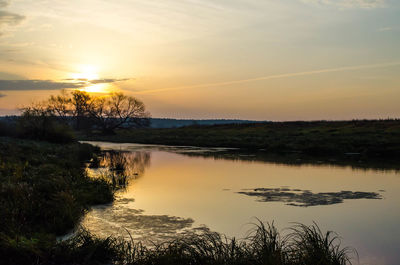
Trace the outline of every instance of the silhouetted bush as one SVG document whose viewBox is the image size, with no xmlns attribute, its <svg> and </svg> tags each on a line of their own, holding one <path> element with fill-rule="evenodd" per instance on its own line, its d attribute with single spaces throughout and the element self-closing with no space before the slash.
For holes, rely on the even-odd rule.
<svg viewBox="0 0 400 265">
<path fill-rule="evenodd" d="M 42 140 L 57 143 L 69 143 L 74 141 L 75 137 L 74 132 L 69 125 L 59 122 L 56 117 L 49 115 L 41 113 L 33 113 L 29 111 L 25 111 L 19 118 L 17 122 L 17 126 L 16 130 L 19 137 L 37 140 Z"/>
<path fill-rule="evenodd" d="M 9 122 L 5 121 L 0 121 L 0 136 L 16 136 L 15 127 L 15 125 Z"/>
</svg>

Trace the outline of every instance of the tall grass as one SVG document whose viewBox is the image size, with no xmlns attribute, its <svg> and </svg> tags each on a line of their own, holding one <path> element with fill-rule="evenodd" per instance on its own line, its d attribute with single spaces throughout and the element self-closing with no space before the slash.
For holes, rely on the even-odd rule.
<svg viewBox="0 0 400 265">
<path fill-rule="evenodd" d="M 332 232 L 323 233 L 316 224 L 309 226 L 298 224 L 291 228 L 289 234 L 281 236 L 274 224 L 265 224 L 259 221 L 245 239 L 239 240 L 234 238 L 230 239 L 219 233 L 206 231 L 199 233 L 188 233 L 178 237 L 174 240 L 148 247 L 139 242 L 128 242 L 121 239 L 112 238 L 98 239 L 83 229 L 69 240 L 58 243 L 53 253 L 57 261 L 69 261 L 75 264 L 106 264 L 141 265 L 243 265 L 350 265 L 353 259 L 357 257 L 356 251 L 349 248 L 341 248 L 339 238 Z M 89 259 L 93 263 L 86 263 Z"/>
<path fill-rule="evenodd" d="M 351 254 L 355 254 L 357 257 L 357 252 L 353 249 L 348 247 L 340 248 L 340 239 L 334 232 L 330 231 L 323 233 L 315 223 L 311 226 L 307 226 L 302 224 L 298 224 L 291 228 L 292 232 L 289 236 L 290 237 L 289 244 L 291 259 L 295 264 L 309 264 L 322 265 L 329 264 L 342 265 L 351 264 Z"/>
</svg>

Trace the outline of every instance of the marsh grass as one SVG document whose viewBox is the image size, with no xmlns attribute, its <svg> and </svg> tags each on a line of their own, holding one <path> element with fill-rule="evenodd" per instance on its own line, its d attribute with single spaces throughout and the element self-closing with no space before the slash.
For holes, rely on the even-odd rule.
<svg viewBox="0 0 400 265">
<path fill-rule="evenodd" d="M 289 252 L 293 264 L 313 264 L 317 265 L 332 264 L 342 265 L 351 264 L 351 257 L 358 259 L 358 255 L 355 249 L 348 247 L 341 248 L 340 244 L 341 240 L 335 232 L 329 231 L 323 233 L 315 222 L 313 226 L 307 226 L 303 224 L 297 224 L 291 228 L 291 234 L 289 234 Z"/>
<path fill-rule="evenodd" d="M 84 262 L 91 260 L 92 264 L 110 264 L 143 265 L 180 265 L 184 264 L 191 265 L 294 265 L 350 265 L 353 257 L 357 258 L 357 252 L 349 248 L 341 248 L 339 238 L 332 232 L 322 232 L 316 223 L 310 226 L 298 224 L 289 229 L 290 233 L 284 236 L 280 234 L 274 224 L 258 222 L 249 232 L 248 236 L 241 240 L 231 239 L 219 233 L 207 231 L 199 233 L 187 233 L 172 240 L 149 247 L 133 240 L 129 242 L 111 237 L 103 239 L 98 239 L 85 230 L 81 230 L 73 237 L 66 241 L 58 243 L 55 249 L 54 256 L 59 260 L 68 260 L 76 264 L 88 264 Z"/>
<path fill-rule="evenodd" d="M 0 141 L 0 255 L 0 264 L 34 264 L 40 261 L 40 257 L 44 256 L 55 243 L 56 235 L 64 234 L 77 225 L 83 215 L 91 205 L 107 203 L 113 201 L 113 191 L 108 183 L 100 179 L 92 179 L 85 174 L 84 165 L 99 150 L 91 145 L 75 143 L 61 145 L 42 142 L 2 137 Z"/>
</svg>

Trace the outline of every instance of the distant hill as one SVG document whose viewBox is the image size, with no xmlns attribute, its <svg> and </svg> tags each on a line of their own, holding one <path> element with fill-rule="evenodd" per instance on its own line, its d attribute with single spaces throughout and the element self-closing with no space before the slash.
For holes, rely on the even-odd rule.
<svg viewBox="0 0 400 265">
<path fill-rule="evenodd" d="M 183 119 L 161 118 L 150 118 L 150 128 L 178 128 L 187 126 L 198 125 L 214 125 L 235 124 L 239 124 L 258 123 L 262 121 L 241 120 L 239 119 Z M 0 116 L 0 122 L 14 122 L 18 116 Z"/>
<path fill-rule="evenodd" d="M 237 124 L 258 123 L 262 121 L 259 121 L 244 120 L 236 119 L 203 119 L 199 120 L 193 119 L 182 119 L 160 118 L 151 118 L 151 123 L 150 127 L 153 128 L 177 128 L 186 126 L 199 125 L 214 125 L 233 124 Z"/>
</svg>

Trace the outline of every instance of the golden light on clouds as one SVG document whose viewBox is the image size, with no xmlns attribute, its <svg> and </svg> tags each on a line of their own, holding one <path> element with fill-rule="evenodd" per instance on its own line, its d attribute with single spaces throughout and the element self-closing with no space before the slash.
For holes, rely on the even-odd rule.
<svg viewBox="0 0 400 265">
<path fill-rule="evenodd" d="M 107 83 L 91 83 L 90 81 L 96 80 L 100 80 L 99 68 L 98 66 L 91 64 L 81 64 L 76 68 L 77 72 L 72 73 L 69 75 L 71 79 L 73 79 L 77 82 L 87 81 L 88 85 L 81 88 L 78 90 L 84 91 L 89 93 L 104 94 L 109 94 L 118 89 L 114 85 Z"/>
<path fill-rule="evenodd" d="M 399 97 L 400 45 L 400 1 L 378 0 L 366 0 L 222 1 L 205 0 L 197 1 L 158 0 L 116 1 L 101 1 L 95 0 L 75 1 L 45 1 L 11 0 L 6 3 L 6 13 L 18 14 L 11 23 L 0 24 L 0 106 L 0 114 L 36 100 L 62 89 L 78 89 L 103 96 L 119 90 L 142 99 L 154 117 L 199 118 L 233 118 L 270 120 L 379 118 L 398 117 L 400 113 Z M 9 18 L 3 14 L 3 20 Z"/>
</svg>

